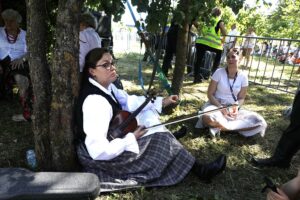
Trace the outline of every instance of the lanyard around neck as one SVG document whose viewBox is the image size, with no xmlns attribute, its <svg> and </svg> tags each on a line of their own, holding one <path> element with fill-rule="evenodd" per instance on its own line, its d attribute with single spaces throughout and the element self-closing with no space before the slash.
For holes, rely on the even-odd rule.
<svg viewBox="0 0 300 200">
<path fill-rule="evenodd" d="M 235 83 L 237 76 L 237 71 L 236 73 L 232 84 L 230 84 L 229 75 L 228 68 L 226 68 L 227 78 L 229 87 L 230 87 L 231 94 L 235 102 L 236 100 L 237 102 L 237 98 L 235 96 L 233 92 L 233 87 Z"/>
</svg>

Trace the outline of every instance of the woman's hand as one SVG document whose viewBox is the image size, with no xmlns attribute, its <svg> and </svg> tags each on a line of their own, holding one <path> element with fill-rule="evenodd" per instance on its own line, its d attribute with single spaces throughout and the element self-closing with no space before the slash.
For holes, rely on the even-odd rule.
<svg viewBox="0 0 300 200">
<path fill-rule="evenodd" d="M 162 102 L 162 106 L 165 107 L 171 104 L 173 104 L 177 103 L 179 99 L 178 95 L 171 95 L 169 96 L 164 98 Z"/>
<path fill-rule="evenodd" d="M 267 196 L 267 200 L 289 200 L 289 198 L 281 189 L 277 188 L 278 193 L 271 191 L 268 192 Z"/>
<path fill-rule="evenodd" d="M 233 106 L 229 108 L 223 108 L 221 111 L 225 118 L 227 118 L 229 120 L 235 120 L 238 114 L 238 106 Z"/>
<path fill-rule="evenodd" d="M 17 59 L 15 59 L 15 60 L 11 62 L 11 68 L 12 70 L 16 69 L 20 69 L 24 67 L 23 63 L 23 59 L 21 58 Z"/>
<path fill-rule="evenodd" d="M 138 126 L 137 129 L 132 133 L 135 135 L 136 139 L 138 139 L 145 134 L 148 130 L 145 129 L 145 126 Z"/>
<path fill-rule="evenodd" d="M 229 112 L 227 108 L 223 108 L 222 110 L 221 108 L 221 112 L 226 118 L 229 114 Z"/>
<path fill-rule="evenodd" d="M 234 105 L 230 108 L 229 109 L 228 116 L 234 119 L 236 119 L 236 118 L 238 114 L 238 105 Z"/>
</svg>

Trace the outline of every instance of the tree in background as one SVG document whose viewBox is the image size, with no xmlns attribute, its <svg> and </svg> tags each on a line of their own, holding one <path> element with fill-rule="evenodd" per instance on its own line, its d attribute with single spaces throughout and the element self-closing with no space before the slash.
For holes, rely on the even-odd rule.
<svg viewBox="0 0 300 200">
<path fill-rule="evenodd" d="M 268 31 L 270 32 L 270 36 L 280 38 L 300 39 L 300 20 L 299 16 L 300 10 L 300 1 L 298 0 L 281 0 L 283 1 L 279 1 L 279 3 L 278 7 L 271 15 L 266 24 L 268 27 Z"/>
<path fill-rule="evenodd" d="M 256 34 L 261 36 L 266 34 L 268 33 L 266 25 L 267 16 L 262 15 L 256 8 L 245 8 L 241 9 L 237 17 L 237 22 L 238 22 L 241 33 L 241 34 L 245 34 L 248 28 L 250 27 L 254 27 L 255 29 Z"/>
</svg>

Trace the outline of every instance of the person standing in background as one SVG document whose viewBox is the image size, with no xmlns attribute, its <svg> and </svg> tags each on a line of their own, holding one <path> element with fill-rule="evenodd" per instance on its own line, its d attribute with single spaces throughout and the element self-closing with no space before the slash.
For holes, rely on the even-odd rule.
<svg viewBox="0 0 300 200">
<path fill-rule="evenodd" d="M 245 56 L 246 60 L 246 64 L 243 66 L 247 68 L 249 64 L 250 56 L 255 46 L 256 40 L 255 38 L 246 38 L 244 41 L 242 49 L 242 56 L 240 58 L 240 63 L 243 62 L 243 59 Z M 254 29 L 253 27 L 249 27 L 245 36 L 248 37 L 255 37 L 257 36 L 254 31 Z"/>
<path fill-rule="evenodd" d="M 212 69 L 212 74 L 217 69 L 220 63 L 223 48 L 222 43 L 221 34 L 222 32 L 222 35 L 226 35 L 226 31 L 224 23 L 220 18 L 221 14 L 221 9 L 217 7 L 213 9 L 211 13 L 211 17 L 209 23 L 207 24 L 202 28 L 202 32 L 203 36 L 196 39 L 196 60 L 194 68 L 194 83 L 198 83 L 202 82 L 202 78 L 208 78 L 203 76 L 200 72 L 200 67 L 206 51 L 210 51 L 216 53 L 216 55 L 214 63 Z"/>
<path fill-rule="evenodd" d="M 225 60 L 227 53 L 229 50 L 230 49 L 235 47 L 237 39 L 238 38 L 233 36 L 237 36 L 240 35 L 239 30 L 238 32 L 237 27 L 236 23 L 235 23 L 231 25 L 231 29 L 229 33 L 228 34 L 228 35 L 225 40 L 225 42 L 223 46 L 223 51 L 221 60 L 221 64 L 222 64 L 226 61 Z"/>
<path fill-rule="evenodd" d="M 162 70 L 166 77 L 167 75 L 168 77 L 168 73 L 169 69 L 172 69 L 172 65 L 171 63 L 174 55 L 176 55 L 176 47 L 178 31 L 179 26 L 172 21 L 172 22 L 167 34 L 167 39 L 166 54 L 165 52 L 162 68 Z"/>
<path fill-rule="evenodd" d="M 97 23 L 95 17 L 89 12 L 85 12 L 87 13 L 82 13 L 80 17 L 80 30 L 79 39 L 80 45 L 79 60 L 80 72 L 82 72 L 84 65 L 84 60 L 86 55 L 90 50 L 99 47 L 100 49 L 101 45 L 101 39 L 95 29 L 97 27 Z"/>
</svg>

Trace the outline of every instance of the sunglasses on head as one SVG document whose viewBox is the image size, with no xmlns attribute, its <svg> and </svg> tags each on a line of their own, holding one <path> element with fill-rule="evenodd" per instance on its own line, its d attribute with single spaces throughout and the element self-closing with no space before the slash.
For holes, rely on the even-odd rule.
<svg viewBox="0 0 300 200">
<path fill-rule="evenodd" d="M 229 52 L 233 52 L 237 55 L 239 55 L 240 52 L 238 48 L 233 48 L 229 50 Z"/>
</svg>

